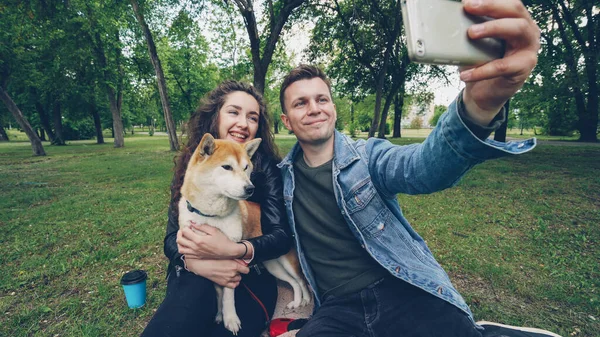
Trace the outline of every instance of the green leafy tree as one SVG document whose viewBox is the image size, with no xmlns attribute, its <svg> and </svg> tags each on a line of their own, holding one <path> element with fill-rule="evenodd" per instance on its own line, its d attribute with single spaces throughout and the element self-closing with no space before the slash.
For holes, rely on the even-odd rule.
<svg viewBox="0 0 600 337">
<path fill-rule="evenodd" d="M 371 138 L 379 128 L 383 98 L 385 94 L 384 88 L 388 74 L 388 68 L 401 27 L 400 1 L 391 1 L 359 0 L 342 2 L 335 0 L 331 3 L 319 4 L 315 7 L 318 14 L 318 19 L 311 38 L 313 42 L 309 49 L 311 60 L 315 61 L 324 60 L 330 61 L 327 71 L 336 81 L 337 86 L 347 93 L 353 100 L 371 93 L 375 93 L 375 102 L 373 118 L 369 132 Z"/>
<path fill-rule="evenodd" d="M 374 95 L 375 99 L 369 132 L 369 137 L 378 132 L 378 137 L 385 138 L 389 110 L 393 106 L 404 106 L 403 97 L 407 91 L 407 83 L 417 79 L 418 83 L 412 87 L 421 89 L 426 86 L 419 83 L 426 83 L 430 77 L 445 73 L 441 67 L 427 67 L 409 62 L 399 9 L 399 1 L 388 0 L 384 1 L 362 0 L 316 4 L 313 11 L 317 19 L 311 38 L 312 42 L 309 48 L 309 57 L 313 62 L 327 64 L 327 72 L 334 81 L 335 87 L 340 96 L 344 96 L 355 102 L 359 102 L 369 95 Z M 400 137 L 401 109 L 394 108 L 394 126 L 393 137 Z"/>
<path fill-rule="evenodd" d="M 541 82 L 538 88 L 540 92 L 537 96 L 540 111 L 544 110 L 544 116 L 548 118 L 547 131 L 553 135 L 558 131 L 563 134 L 569 123 L 570 109 L 563 110 L 565 105 L 574 106 L 576 110 L 577 122 L 576 127 L 580 134 L 579 141 L 596 142 L 599 118 L 599 88 L 600 76 L 598 68 L 600 63 L 600 13 L 597 2 L 592 0 L 577 0 L 573 1 L 555 0 L 529 0 L 524 2 L 530 9 L 542 32 L 542 50 L 539 57 L 539 61 L 532 81 Z M 554 92 L 550 87 L 557 87 L 561 89 Z"/>
<path fill-rule="evenodd" d="M 434 108 L 434 114 L 431 118 L 429 122 L 430 125 L 432 126 L 436 126 L 441 115 L 446 111 L 448 107 L 443 105 L 436 105 Z"/>
<path fill-rule="evenodd" d="M 133 10 L 141 28 L 148 48 L 148 53 L 156 74 L 156 79 L 161 101 L 165 124 L 169 140 L 171 151 L 177 151 L 179 147 L 176 131 L 175 124 L 173 120 L 167 87 L 165 76 L 157 50 L 153 35 L 144 17 L 143 9 L 140 8 L 137 0 L 130 0 Z"/>
<path fill-rule="evenodd" d="M 281 33 L 293 12 L 299 8 L 306 0 L 268 0 L 264 2 L 265 8 L 263 8 L 265 15 L 264 31 L 260 34 L 259 29 L 259 23 L 255 15 L 256 9 L 254 6 L 254 1 L 248 0 L 233 0 L 232 2 L 236 5 L 244 21 L 244 25 L 248 34 L 252 62 L 254 70 L 253 79 L 253 84 L 262 94 L 265 90 L 265 86 L 268 69 L 272 61 Z"/>
<path fill-rule="evenodd" d="M 37 156 L 45 156 L 46 154 L 40 139 L 26 117 L 16 104 L 12 97 L 9 83 L 12 76 L 22 71 L 27 71 L 28 63 L 28 58 L 32 56 L 28 51 L 33 50 L 36 39 L 36 33 L 39 33 L 33 19 L 33 12 L 23 3 L 14 2 L 6 5 L 0 5 L 0 9 L 2 14 L 2 20 L 0 20 L 0 49 L 0 99 L 26 134 L 31 142 L 33 154 Z"/>
<path fill-rule="evenodd" d="M 97 64 L 102 75 L 99 80 L 109 102 L 109 106 L 112 117 L 112 128 L 114 139 L 114 147 L 119 148 L 124 146 L 124 130 L 121 111 L 123 96 L 123 84 L 124 76 L 121 34 L 121 27 L 125 25 L 122 19 L 123 15 L 129 11 L 124 3 L 119 2 L 113 3 L 93 2 L 89 3 L 78 4 L 80 8 L 74 8 L 74 10 L 84 13 L 88 21 L 83 31 L 88 38 L 95 58 L 94 63 Z"/>
</svg>

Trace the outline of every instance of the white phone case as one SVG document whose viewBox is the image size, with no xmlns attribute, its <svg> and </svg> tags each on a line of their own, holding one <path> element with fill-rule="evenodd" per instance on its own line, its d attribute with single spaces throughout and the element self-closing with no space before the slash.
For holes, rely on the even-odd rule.
<svg viewBox="0 0 600 337">
<path fill-rule="evenodd" d="M 413 62 L 436 64 L 445 64 L 465 66 L 479 65 L 504 56 L 504 42 L 498 39 L 488 38 L 473 40 L 468 37 L 467 30 L 469 26 L 490 20 L 489 18 L 475 16 L 465 13 L 462 3 L 449 0 L 401 0 L 403 20 L 406 34 L 409 57 Z"/>
</svg>

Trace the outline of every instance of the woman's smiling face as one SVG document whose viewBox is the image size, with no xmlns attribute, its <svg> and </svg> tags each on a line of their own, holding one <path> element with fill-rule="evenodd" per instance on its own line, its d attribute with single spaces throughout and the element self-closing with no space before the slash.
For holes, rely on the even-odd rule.
<svg viewBox="0 0 600 337">
<path fill-rule="evenodd" d="M 218 135 L 220 139 L 227 139 L 242 143 L 255 139 L 258 129 L 260 114 L 260 108 L 258 103 L 254 97 L 247 93 L 242 91 L 236 91 L 227 95 L 224 103 L 219 111 L 218 122 Z"/>
</svg>

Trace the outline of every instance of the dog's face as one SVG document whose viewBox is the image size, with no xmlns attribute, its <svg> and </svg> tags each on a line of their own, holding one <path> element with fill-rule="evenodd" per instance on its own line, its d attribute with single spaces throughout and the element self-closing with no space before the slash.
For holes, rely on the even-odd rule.
<svg viewBox="0 0 600 337">
<path fill-rule="evenodd" d="M 251 196 L 254 190 L 254 185 L 250 182 L 250 177 L 253 167 L 250 159 L 259 147 L 261 140 L 259 137 L 244 144 L 239 144 L 232 141 L 215 139 L 208 133 L 203 136 L 203 138 L 190 159 L 186 173 L 186 180 L 190 179 L 193 185 L 197 188 L 210 191 L 216 194 L 220 194 L 232 199 L 239 200 L 245 199 Z"/>
</svg>

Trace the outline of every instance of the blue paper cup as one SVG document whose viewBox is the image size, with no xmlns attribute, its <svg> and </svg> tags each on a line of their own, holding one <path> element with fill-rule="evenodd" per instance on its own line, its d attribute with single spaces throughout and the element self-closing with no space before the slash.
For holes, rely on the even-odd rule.
<svg viewBox="0 0 600 337">
<path fill-rule="evenodd" d="M 134 270 L 127 273 L 122 277 L 120 282 L 123 287 L 129 308 L 137 308 L 141 307 L 145 304 L 146 298 L 146 285 L 147 273 L 142 270 Z"/>
</svg>

